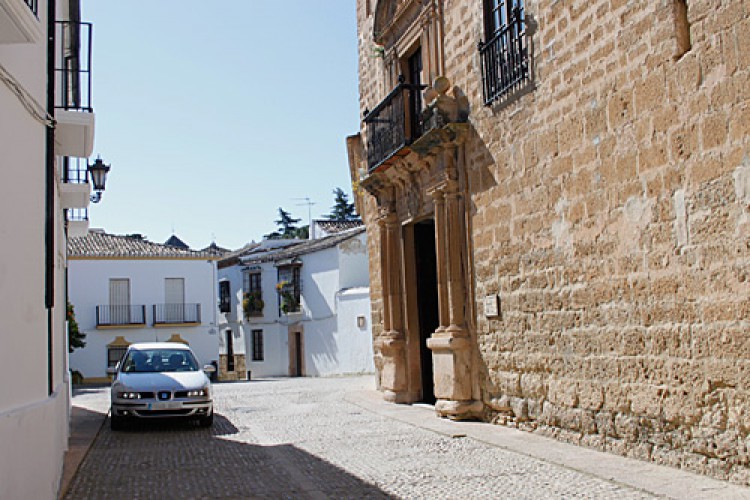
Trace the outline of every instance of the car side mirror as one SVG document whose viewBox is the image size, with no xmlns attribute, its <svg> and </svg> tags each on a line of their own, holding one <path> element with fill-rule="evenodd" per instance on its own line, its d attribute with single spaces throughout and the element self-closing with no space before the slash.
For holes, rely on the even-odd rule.
<svg viewBox="0 0 750 500">
<path fill-rule="evenodd" d="M 108 368 L 107 366 L 106 372 L 107 374 L 112 375 L 116 374 L 118 368 L 109 366 Z"/>
<path fill-rule="evenodd" d="M 217 370 L 216 369 L 213 365 L 209 364 L 207 364 L 203 366 L 203 371 L 206 373 L 213 373 Z"/>
</svg>

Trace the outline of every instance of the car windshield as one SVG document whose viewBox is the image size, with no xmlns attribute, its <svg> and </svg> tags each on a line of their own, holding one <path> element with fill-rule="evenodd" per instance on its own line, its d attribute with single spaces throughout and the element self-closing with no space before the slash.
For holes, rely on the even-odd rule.
<svg viewBox="0 0 750 500">
<path fill-rule="evenodd" d="M 123 360 L 122 368 L 122 372 L 129 373 L 164 372 L 199 371 L 198 364 L 191 351 L 183 349 L 167 349 L 147 349 L 131 350 Z"/>
</svg>

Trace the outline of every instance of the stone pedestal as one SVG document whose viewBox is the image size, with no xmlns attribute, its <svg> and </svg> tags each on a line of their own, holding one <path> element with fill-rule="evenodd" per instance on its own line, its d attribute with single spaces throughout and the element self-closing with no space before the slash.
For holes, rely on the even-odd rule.
<svg viewBox="0 0 750 500">
<path fill-rule="evenodd" d="M 406 376 L 405 343 L 404 337 L 396 332 L 389 332 L 375 341 L 375 349 L 380 353 L 382 364 L 380 375 L 380 383 L 383 396 L 386 401 L 398 403 L 408 402 L 407 380 Z"/>
<path fill-rule="evenodd" d="M 483 404 L 479 401 L 472 399 L 471 375 L 471 358 L 470 339 L 463 330 L 451 324 L 448 329 L 434 333 L 431 338 L 427 340 L 427 346 L 432 350 L 434 377 L 434 389 L 437 400 L 435 407 L 439 415 L 453 419 L 470 419 L 478 417 L 483 409 Z"/>
</svg>

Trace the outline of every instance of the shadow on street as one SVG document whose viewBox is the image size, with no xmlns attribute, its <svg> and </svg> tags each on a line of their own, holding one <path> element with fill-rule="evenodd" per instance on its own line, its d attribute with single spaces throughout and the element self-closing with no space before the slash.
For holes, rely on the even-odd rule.
<svg viewBox="0 0 750 500">
<path fill-rule="evenodd" d="M 206 429 L 189 420 L 160 420 L 131 423 L 124 431 L 112 432 L 106 423 L 75 476 L 64 499 L 115 498 L 277 498 L 281 497 L 376 498 L 390 498 L 383 491 L 336 466 L 292 445 L 260 446 L 233 440 L 243 431 L 219 414 L 215 414 L 213 427 Z M 243 439 L 252 441 L 252 436 L 243 435 Z"/>
</svg>

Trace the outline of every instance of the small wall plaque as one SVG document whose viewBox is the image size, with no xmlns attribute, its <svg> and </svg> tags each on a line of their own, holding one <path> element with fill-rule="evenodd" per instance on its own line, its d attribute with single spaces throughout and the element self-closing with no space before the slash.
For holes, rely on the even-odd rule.
<svg viewBox="0 0 750 500">
<path fill-rule="evenodd" d="M 485 296 L 484 301 L 484 313 L 486 317 L 495 317 L 499 316 L 499 298 L 497 294 L 494 294 Z"/>
</svg>

